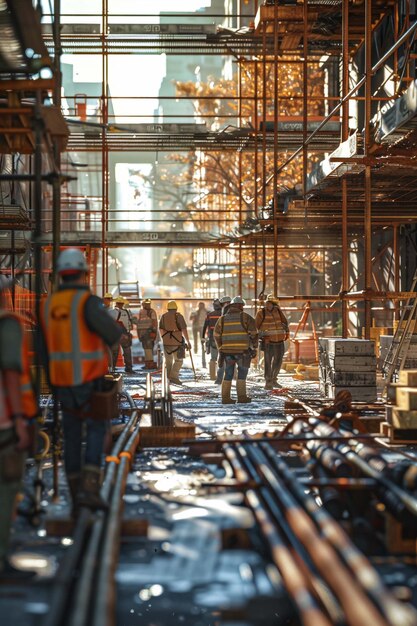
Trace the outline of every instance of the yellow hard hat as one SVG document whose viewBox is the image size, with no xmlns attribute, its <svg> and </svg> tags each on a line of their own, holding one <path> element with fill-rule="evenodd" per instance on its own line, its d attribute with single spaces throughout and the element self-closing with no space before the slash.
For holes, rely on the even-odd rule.
<svg viewBox="0 0 417 626">
<path fill-rule="evenodd" d="M 172 300 L 169 300 L 167 304 L 167 310 L 177 310 L 178 308 L 176 301 Z"/>
<path fill-rule="evenodd" d="M 147 298 L 148 299 L 143 300 L 142 304 L 145 305 L 151 305 L 151 299 Z"/>
<path fill-rule="evenodd" d="M 103 298 L 106 299 L 113 299 L 113 297 L 111 293 L 109 292 L 108 292 L 104 294 Z"/>
<path fill-rule="evenodd" d="M 121 296 L 119 296 L 115 299 L 115 303 L 117 304 L 120 303 L 124 304 L 125 303 L 125 299 Z"/>
</svg>

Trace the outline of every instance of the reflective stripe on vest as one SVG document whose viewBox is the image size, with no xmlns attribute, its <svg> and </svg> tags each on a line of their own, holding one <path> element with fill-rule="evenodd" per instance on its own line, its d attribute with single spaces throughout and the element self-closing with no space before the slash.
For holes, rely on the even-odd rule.
<svg viewBox="0 0 417 626">
<path fill-rule="evenodd" d="M 69 289 L 64 289 L 53 294 L 45 303 L 43 320 L 49 359 L 49 368 L 51 383 L 55 386 L 74 386 L 82 384 L 105 375 L 108 369 L 108 359 L 106 347 L 100 336 L 89 329 L 86 323 L 84 315 L 85 303 L 90 295 L 89 291 Z"/>
<path fill-rule="evenodd" d="M 31 418 L 37 414 L 37 407 L 36 398 L 33 389 L 30 373 L 30 368 L 28 356 L 28 348 L 26 335 L 22 321 L 19 316 L 12 312 L 6 311 L 0 311 L 0 319 L 9 318 L 13 318 L 17 320 L 20 326 L 22 334 L 21 351 L 22 372 L 20 375 L 20 393 L 21 397 L 22 411 L 26 417 Z M 7 415 L 7 422 L 12 414 L 7 400 L 7 389 L 5 385 L 3 376 L 1 376 L 0 383 L 0 415 Z"/>
<path fill-rule="evenodd" d="M 223 327 L 221 337 L 222 344 L 220 348 L 222 352 L 232 354 L 246 351 L 249 347 L 249 334 L 242 324 L 242 313 L 240 312 L 228 312 L 223 319 Z"/>
<path fill-rule="evenodd" d="M 156 325 L 156 317 L 157 316 L 153 317 L 152 310 L 141 310 L 138 315 L 137 326 L 138 332 L 143 331 L 154 328 Z"/>
<path fill-rule="evenodd" d="M 214 310 L 208 313 L 207 317 L 208 325 L 209 332 L 213 332 L 216 324 L 218 320 L 221 316 L 222 314 L 220 309 L 218 310 Z"/>
<path fill-rule="evenodd" d="M 282 320 L 281 316 L 277 309 L 273 308 L 272 311 L 264 310 L 265 316 L 260 328 L 264 334 L 266 338 L 272 341 L 284 341 L 286 334 L 286 326 Z"/>
</svg>

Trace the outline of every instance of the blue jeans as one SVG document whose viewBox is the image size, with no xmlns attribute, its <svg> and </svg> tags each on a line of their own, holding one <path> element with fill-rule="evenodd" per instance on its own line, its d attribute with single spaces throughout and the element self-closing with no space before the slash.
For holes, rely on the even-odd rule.
<svg viewBox="0 0 417 626">
<path fill-rule="evenodd" d="M 64 462 L 67 475 L 80 473 L 82 465 L 94 465 L 100 468 L 103 454 L 105 436 L 109 424 L 103 420 L 94 420 L 90 418 L 82 419 L 72 412 L 78 410 L 88 414 L 90 407 L 90 401 L 93 391 L 100 389 L 102 382 L 102 378 L 79 386 L 58 388 L 57 393 L 62 408 L 63 418 L 64 446 Z M 82 459 L 82 444 L 85 439 L 86 445 L 84 459 Z"/>
<path fill-rule="evenodd" d="M 235 371 L 235 367 L 237 364 L 237 375 L 239 380 L 246 380 L 248 374 L 249 368 L 241 365 L 241 360 L 240 355 L 225 355 L 225 369 L 224 380 L 231 381 L 233 380 Z"/>
</svg>

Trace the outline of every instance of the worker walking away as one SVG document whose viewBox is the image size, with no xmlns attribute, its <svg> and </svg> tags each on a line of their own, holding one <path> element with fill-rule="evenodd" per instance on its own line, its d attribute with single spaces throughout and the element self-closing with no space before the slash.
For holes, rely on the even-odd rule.
<svg viewBox="0 0 417 626">
<path fill-rule="evenodd" d="M 125 373 L 133 373 L 132 358 L 132 352 L 131 348 L 132 344 L 132 324 L 131 317 L 128 312 L 124 307 L 125 302 L 123 296 L 118 296 L 115 301 L 115 308 L 110 310 L 109 313 L 120 327 L 122 331 L 118 344 L 113 347 L 112 352 L 112 368 L 115 372 L 120 346 L 122 349 L 125 368 Z"/>
<path fill-rule="evenodd" d="M 17 569 L 7 559 L 11 526 L 15 507 L 16 497 L 20 489 L 25 467 L 26 451 L 31 447 L 31 438 L 29 430 L 29 422 L 39 413 L 31 383 L 27 345 L 22 320 L 16 315 L 5 308 L 6 302 L 5 293 L 9 284 L 6 276 L 0 276 L 0 579 L 28 579 L 36 573 Z"/>
<path fill-rule="evenodd" d="M 139 340 L 142 344 L 145 355 L 145 369 L 155 369 L 158 365 L 154 362 L 153 355 L 154 345 L 156 340 L 158 324 L 156 311 L 151 308 L 151 299 L 145 299 L 142 303 L 142 308 L 139 312 L 137 318 L 137 331 Z"/>
<path fill-rule="evenodd" d="M 167 302 L 167 311 L 160 317 L 159 327 L 164 349 L 168 379 L 175 384 L 182 384 L 179 378 L 179 374 L 185 355 L 185 348 L 192 350 L 184 317 L 177 311 L 177 304 L 173 299 Z"/>
<path fill-rule="evenodd" d="M 103 298 L 103 302 L 104 308 L 108 311 L 110 311 L 112 307 L 111 307 L 113 299 L 112 293 L 108 292 L 104 294 Z"/>
<path fill-rule="evenodd" d="M 221 385 L 224 377 L 224 359 L 220 360 L 218 355 L 217 369 L 217 373 L 216 378 L 214 384 Z M 227 312 L 232 299 L 230 296 L 225 295 L 220 299 L 220 303 L 222 308 L 221 315 L 225 315 Z"/>
<path fill-rule="evenodd" d="M 209 371 L 210 380 L 216 381 L 216 372 L 218 355 L 218 351 L 216 343 L 214 339 L 214 329 L 216 324 L 222 313 L 222 306 L 219 299 L 215 298 L 213 301 L 213 310 L 207 314 L 202 331 L 202 338 L 205 339 L 207 333 L 206 345 L 202 346 L 210 356 Z"/>
<path fill-rule="evenodd" d="M 94 509 L 107 507 L 100 495 L 101 479 L 101 462 L 108 422 L 93 414 L 92 406 L 95 392 L 104 391 L 104 377 L 108 369 L 108 360 L 106 344 L 111 347 L 119 342 L 122 330 L 104 309 L 100 298 L 91 294 L 87 285 L 88 265 L 82 252 L 77 249 L 68 249 L 60 253 L 57 262 L 57 271 L 61 280 L 60 288 L 46 300 L 42 313 L 42 330 L 46 352 L 45 356 L 48 378 L 55 391 L 55 396 L 61 404 L 63 421 L 65 471 L 73 502 L 73 513 L 76 513 L 77 505 L 88 506 Z M 85 454 L 82 460 L 82 449 L 84 425 L 85 429 Z"/>
<path fill-rule="evenodd" d="M 247 403 L 251 401 L 246 392 L 246 380 L 252 358 L 256 355 L 257 332 L 254 318 L 242 310 L 247 302 L 240 296 L 235 296 L 228 307 L 226 313 L 219 318 L 214 330 L 214 336 L 219 352 L 220 364 L 224 359 L 225 371 L 224 378 L 222 382 L 221 392 L 223 404 L 231 404 L 235 403 L 231 398 L 231 386 L 237 364 L 237 379 L 236 386 L 238 403 Z"/>
<path fill-rule="evenodd" d="M 263 307 L 257 312 L 255 320 L 260 339 L 260 347 L 264 352 L 264 365 L 265 389 L 271 389 L 280 387 L 277 378 L 280 371 L 285 350 L 285 340 L 289 338 L 288 326 L 288 322 L 279 305 L 279 300 L 271 294 L 269 294 Z"/>
<path fill-rule="evenodd" d="M 194 347 L 194 353 L 197 354 L 198 350 L 198 346 L 201 341 L 203 328 L 207 315 L 207 310 L 206 310 L 204 302 L 199 302 L 198 308 L 192 311 L 190 315 L 190 320 L 192 324 L 193 339 Z"/>
</svg>

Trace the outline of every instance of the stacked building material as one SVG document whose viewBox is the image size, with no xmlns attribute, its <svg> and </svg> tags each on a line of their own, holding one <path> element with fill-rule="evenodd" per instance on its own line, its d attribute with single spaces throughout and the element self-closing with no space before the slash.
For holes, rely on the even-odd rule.
<svg viewBox="0 0 417 626">
<path fill-rule="evenodd" d="M 376 358 L 374 352 L 374 341 L 359 339 L 345 339 L 332 337 L 334 338 L 319 338 L 319 353 L 320 358 L 319 369 L 320 390 L 326 397 L 334 399 L 339 391 L 347 390 L 351 393 L 353 401 L 372 402 L 377 398 L 376 377 Z"/>
<path fill-rule="evenodd" d="M 392 440 L 413 441 L 417 441 L 417 369 L 404 369 L 399 371 L 399 379 L 397 383 L 388 384 L 388 398 L 396 404 L 391 405 L 387 405 L 387 423 L 388 429 L 386 434 L 389 434 Z"/>
</svg>

